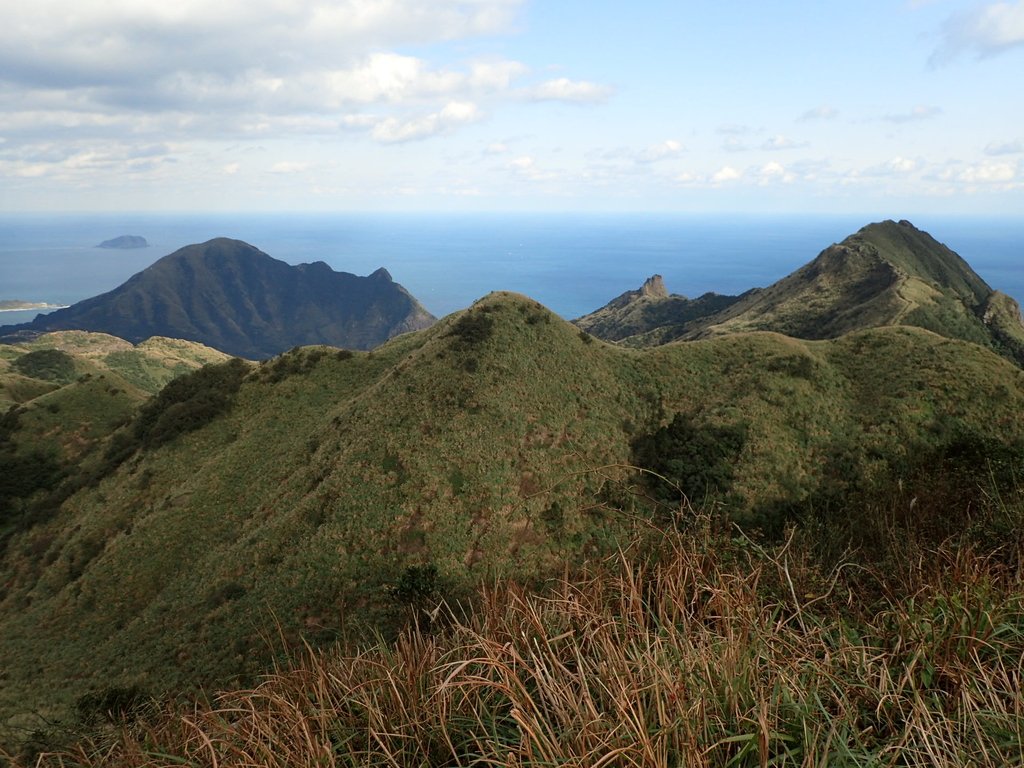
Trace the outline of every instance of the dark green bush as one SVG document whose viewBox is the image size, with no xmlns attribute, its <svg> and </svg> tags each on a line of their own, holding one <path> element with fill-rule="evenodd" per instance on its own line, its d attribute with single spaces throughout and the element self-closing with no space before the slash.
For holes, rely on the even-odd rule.
<svg viewBox="0 0 1024 768">
<path fill-rule="evenodd" d="M 150 704 L 152 699 L 144 690 L 137 686 L 115 686 L 84 695 L 77 700 L 75 708 L 79 721 L 82 725 L 94 727 L 105 723 L 117 724 L 136 720 Z"/>
<path fill-rule="evenodd" d="M 153 448 L 171 441 L 182 434 L 199 429 L 230 410 L 235 395 L 248 371 L 245 361 L 236 358 L 224 363 L 205 366 L 193 372 L 174 379 L 142 407 L 127 436 L 120 435 L 111 444 L 106 456 L 112 461 L 120 461 L 139 447 Z"/>
<path fill-rule="evenodd" d="M 480 310 L 471 310 L 464 313 L 454 324 L 448 335 L 456 337 L 462 343 L 468 346 L 480 345 L 492 336 L 494 328 L 494 320 L 490 315 Z"/>
<path fill-rule="evenodd" d="M 26 500 L 38 491 L 55 487 L 63 477 L 63 469 L 54 456 L 35 451 L 27 454 L 19 454 L 12 450 L 0 448 L 0 524 L 8 524 L 17 500 Z"/>
<path fill-rule="evenodd" d="M 242 597 L 247 593 L 247 589 L 240 583 L 233 581 L 229 581 L 215 588 L 207 597 L 206 603 L 209 608 L 215 608 L 225 603 L 236 600 Z"/>
<path fill-rule="evenodd" d="M 440 582 L 438 568 L 433 564 L 409 566 L 403 571 L 396 583 L 389 588 L 389 594 L 394 601 L 414 608 L 423 607 L 440 597 Z"/>
<path fill-rule="evenodd" d="M 669 424 L 636 439 L 633 444 L 633 460 L 636 465 L 659 475 L 665 479 L 648 477 L 648 484 L 653 495 L 661 501 L 677 502 L 680 491 L 691 502 L 700 502 L 709 497 L 721 497 L 727 495 L 732 488 L 734 477 L 734 465 L 746 441 L 747 429 L 745 424 L 723 425 L 699 425 L 687 414 L 677 413 Z"/>
<path fill-rule="evenodd" d="M 29 352 L 13 360 L 11 364 L 14 369 L 23 375 L 33 378 L 62 383 L 69 383 L 75 379 L 75 370 L 74 359 L 65 352 L 53 349 Z"/>
</svg>

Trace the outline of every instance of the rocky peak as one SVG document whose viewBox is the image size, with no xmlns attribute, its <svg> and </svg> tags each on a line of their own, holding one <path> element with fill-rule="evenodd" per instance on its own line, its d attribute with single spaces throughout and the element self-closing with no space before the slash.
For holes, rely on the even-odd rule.
<svg viewBox="0 0 1024 768">
<path fill-rule="evenodd" d="M 641 288 L 640 293 L 642 297 L 659 298 L 667 298 L 669 295 L 665 286 L 661 275 L 655 274 L 646 280 Z"/>
</svg>

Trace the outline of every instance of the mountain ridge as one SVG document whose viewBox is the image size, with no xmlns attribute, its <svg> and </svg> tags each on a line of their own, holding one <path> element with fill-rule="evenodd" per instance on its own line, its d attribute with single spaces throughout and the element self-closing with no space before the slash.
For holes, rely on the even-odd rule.
<svg viewBox="0 0 1024 768">
<path fill-rule="evenodd" d="M 1016 301 L 990 288 L 957 253 L 905 220 L 888 220 L 865 226 L 842 241 L 823 250 L 815 259 L 769 286 L 748 291 L 726 305 L 701 313 L 688 304 L 689 315 L 669 306 L 666 299 L 649 299 L 644 312 L 652 321 L 639 324 L 628 302 L 623 306 L 621 296 L 595 312 L 574 321 L 602 338 L 635 346 L 650 346 L 677 340 L 692 340 L 741 331 L 765 330 L 806 339 L 834 338 L 855 330 L 884 325 L 916 325 L 952 338 L 960 338 L 994 348 L 1024 366 L 1024 327 Z"/>
</svg>

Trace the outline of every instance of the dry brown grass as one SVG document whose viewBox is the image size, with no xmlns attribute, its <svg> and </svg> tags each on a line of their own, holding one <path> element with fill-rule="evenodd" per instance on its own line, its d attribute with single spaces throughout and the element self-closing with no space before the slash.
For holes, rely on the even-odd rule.
<svg viewBox="0 0 1024 768">
<path fill-rule="evenodd" d="M 256 688 L 223 693 L 210 703 L 166 706 L 159 714 L 93 735 L 63 753 L 40 757 L 40 765 L 91 766 L 652 766 L 1001 766 L 1022 764 L 1024 736 L 1024 609 L 1018 573 L 952 542 L 920 553 L 917 565 L 892 577 L 871 573 L 893 597 L 870 600 L 860 593 L 864 569 L 849 562 L 826 574 L 797 534 L 773 549 L 713 532 L 706 523 L 685 534 L 669 533 L 655 553 L 626 552 L 560 580 L 540 595 L 507 583 L 484 590 L 470 617 L 458 621 L 444 605 L 430 632 L 411 626 L 395 643 L 380 642 L 358 653 L 302 651 Z"/>
</svg>

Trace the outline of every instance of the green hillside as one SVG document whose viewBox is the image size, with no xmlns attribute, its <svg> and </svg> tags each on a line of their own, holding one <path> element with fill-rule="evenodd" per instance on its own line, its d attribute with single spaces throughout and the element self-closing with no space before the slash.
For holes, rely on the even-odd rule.
<svg viewBox="0 0 1024 768">
<path fill-rule="evenodd" d="M 14 528 L 28 520 L 51 514 L 67 494 L 63 480 L 87 476 L 101 462 L 99 451 L 114 430 L 132 420 L 141 404 L 174 378 L 209 363 L 227 360 L 224 354 L 195 343 L 155 338 L 135 346 L 123 340 L 103 334 L 69 331 L 46 334 L 16 345 L 0 345 L 0 543 L 1 549 Z"/>
<path fill-rule="evenodd" d="M 397 626 L 423 596 L 465 597 L 475 583 L 509 573 L 526 582 L 537 581 L 678 518 L 682 490 L 691 500 L 770 538 L 793 516 L 843 515 L 838 501 L 927 474 L 973 451 L 1016 461 L 1023 436 L 1024 372 L 979 346 L 908 327 L 861 331 L 833 341 L 800 341 L 769 333 L 742 333 L 639 352 L 598 341 L 529 299 L 511 294 L 493 294 L 425 331 L 402 336 L 369 353 L 314 347 L 297 350 L 247 370 L 242 363 L 223 364 L 175 381 L 107 446 L 101 476 L 67 500 L 55 514 L 26 527 L 12 537 L 0 562 L 0 656 L 9 661 L 0 696 L 4 715 L 36 709 L 53 715 L 90 691 L 133 685 L 154 693 L 245 678 L 266 666 L 269 633 L 318 642 Z M 965 494 L 976 491 L 978 477 L 958 474 Z M 671 482 L 638 473 L 639 462 Z"/>
</svg>

